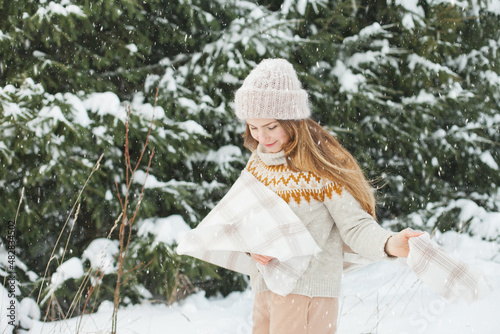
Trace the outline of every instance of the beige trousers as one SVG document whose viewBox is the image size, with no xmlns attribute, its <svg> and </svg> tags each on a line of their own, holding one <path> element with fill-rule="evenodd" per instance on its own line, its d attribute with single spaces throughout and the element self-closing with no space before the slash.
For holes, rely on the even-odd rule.
<svg viewBox="0 0 500 334">
<path fill-rule="evenodd" d="M 310 297 L 294 294 L 290 294 L 284 297 L 276 294 L 270 291 L 256 293 L 253 311 L 253 334 L 334 334 L 336 331 L 338 311 L 338 299 L 327 297 Z"/>
</svg>

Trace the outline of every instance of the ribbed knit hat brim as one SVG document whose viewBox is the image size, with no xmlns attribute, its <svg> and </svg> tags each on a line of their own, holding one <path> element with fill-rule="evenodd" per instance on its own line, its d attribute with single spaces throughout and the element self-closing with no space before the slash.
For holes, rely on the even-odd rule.
<svg viewBox="0 0 500 334">
<path fill-rule="evenodd" d="M 293 67 L 289 62 L 283 59 L 265 59 L 257 67 L 253 69 L 244 81 L 242 87 L 235 93 L 235 112 L 237 117 L 243 120 L 257 118 L 265 118 L 286 120 L 295 119 L 304 119 L 310 117 L 310 110 L 308 104 L 308 96 L 306 91 L 301 88 L 301 84 Z"/>
<path fill-rule="evenodd" d="M 310 116 L 307 93 L 303 90 L 288 91 L 278 90 L 248 89 L 241 89 L 236 92 L 235 100 L 237 117 L 243 120 L 247 119 L 264 118 L 285 120 L 288 119 L 304 119 Z"/>
</svg>

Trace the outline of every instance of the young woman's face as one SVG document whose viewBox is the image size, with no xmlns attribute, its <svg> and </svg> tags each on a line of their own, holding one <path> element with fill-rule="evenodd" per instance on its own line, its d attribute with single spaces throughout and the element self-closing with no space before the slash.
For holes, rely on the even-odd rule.
<svg viewBox="0 0 500 334">
<path fill-rule="evenodd" d="M 278 121 L 274 119 L 247 119 L 247 124 L 250 130 L 251 136 L 260 144 L 264 146 L 268 153 L 276 153 L 282 150 L 283 147 L 289 140 L 282 127 Z"/>
</svg>

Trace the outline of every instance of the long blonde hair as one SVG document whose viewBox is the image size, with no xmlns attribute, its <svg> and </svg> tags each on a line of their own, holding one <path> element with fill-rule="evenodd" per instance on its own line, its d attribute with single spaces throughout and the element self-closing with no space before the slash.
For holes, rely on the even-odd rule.
<svg viewBox="0 0 500 334">
<path fill-rule="evenodd" d="M 309 118 L 301 120 L 278 120 L 284 131 L 288 135 L 289 141 L 283 147 L 287 161 L 288 167 L 295 172 L 311 172 L 316 175 L 340 184 L 346 188 L 360 204 L 364 210 L 376 219 L 374 190 L 370 183 L 366 178 L 355 158 L 340 144 L 336 138 L 329 133 L 313 120 Z M 251 150 L 252 152 L 256 150 L 258 143 L 251 135 L 248 124 L 244 136 L 244 146 Z"/>
</svg>

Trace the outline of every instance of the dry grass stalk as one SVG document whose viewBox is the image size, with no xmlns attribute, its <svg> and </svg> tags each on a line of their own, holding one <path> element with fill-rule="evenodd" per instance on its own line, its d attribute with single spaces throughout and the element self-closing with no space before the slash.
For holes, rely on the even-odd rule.
<svg viewBox="0 0 500 334">
<path fill-rule="evenodd" d="M 100 166 L 100 163 L 104 155 L 105 154 L 101 154 L 101 155 L 96 163 L 86 181 L 80 190 L 76 200 L 75 201 L 72 208 L 69 213 L 53 248 L 43 276 L 38 295 L 37 300 L 37 305 L 40 301 L 40 299 L 44 285 L 45 280 L 46 280 L 49 269 L 51 263 L 55 258 L 54 254 L 64 231 L 76 206 L 78 205 L 82 194 L 94 172 L 98 170 Z M 63 262 L 61 261 L 59 265 Z M 76 215 L 75 220 L 76 222 Z M 68 240 L 69 243 L 69 237 Z M 64 251 L 63 256 L 64 256 Z"/>
<path fill-rule="evenodd" d="M 147 178 L 150 170 L 152 159 L 154 155 L 154 147 L 149 155 L 148 165 L 146 169 L 146 176 L 142 185 L 139 198 L 130 219 L 128 213 L 130 203 L 131 189 L 133 178 L 140 164 L 148 146 L 154 119 L 154 115 L 151 121 L 144 145 L 139 157 L 134 167 L 132 165 L 129 148 L 130 144 L 129 142 L 130 116 L 131 111 L 129 107 L 127 115 L 124 152 L 126 168 L 125 178 L 126 188 L 124 198 L 120 195 L 119 187 L 116 182 L 117 195 L 121 206 L 121 221 L 119 227 L 119 245 L 117 278 L 114 295 L 111 333 L 116 334 L 117 330 L 118 316 L 118 310 L 120 302 L 120 289 L 122 285 L 126 283 L 135 276 L 135 275 L 124 280 L 124 276 L 144 269 L 150 263 L 143 267 L 143 263 L 129 271 L 124 272 L 124 261 L 127 256 L 130 244 L 132 233 L 132 228 L 138 213 L 143 198 Z M 156 94 L 154 107 L 155 109 L 158 95 L 158 90 Z"/>
</svg>

